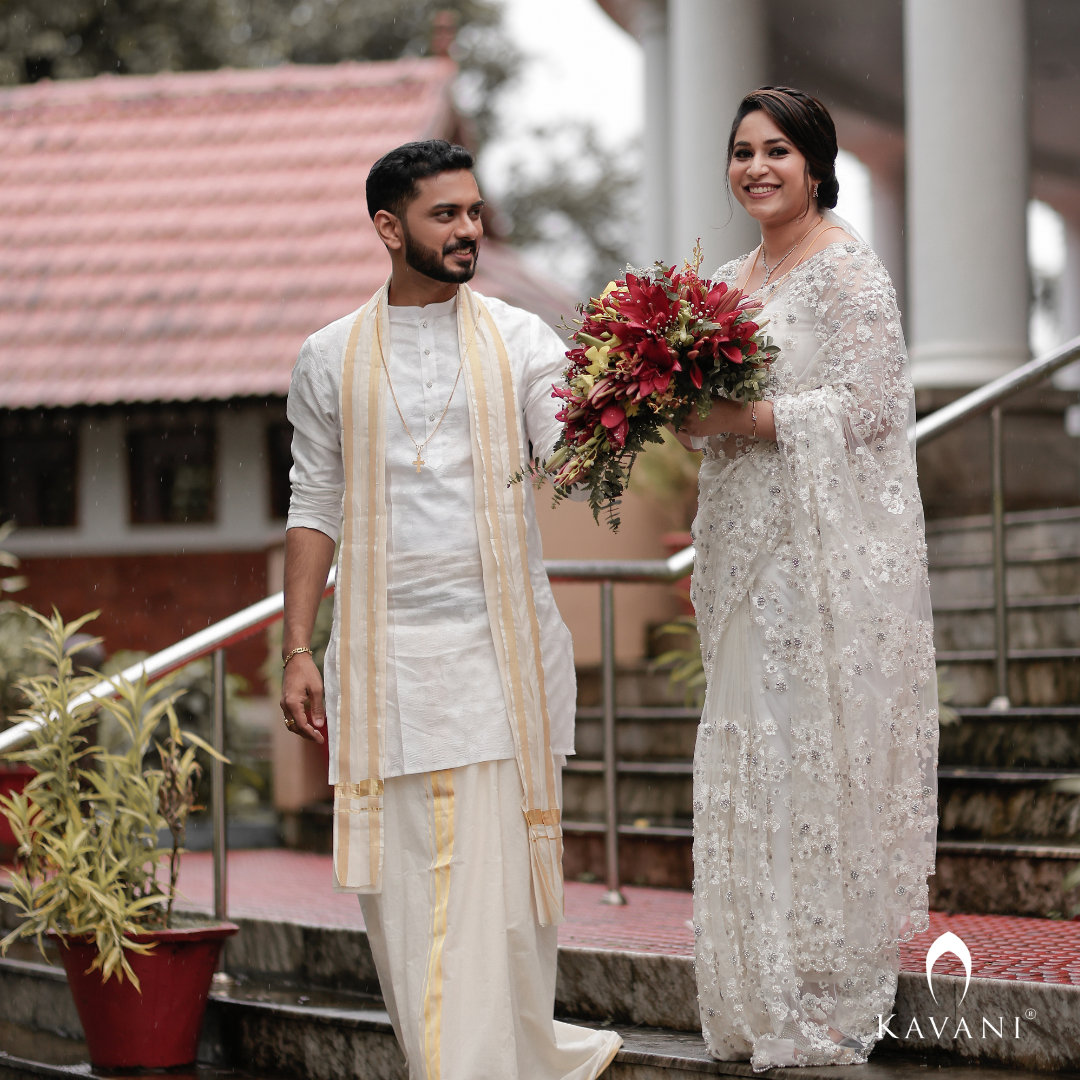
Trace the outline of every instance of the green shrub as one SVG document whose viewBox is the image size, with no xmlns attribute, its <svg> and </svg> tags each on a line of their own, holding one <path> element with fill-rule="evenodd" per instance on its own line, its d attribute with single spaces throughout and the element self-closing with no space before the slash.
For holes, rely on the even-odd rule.
<svg viewBox="0 0 1080 1080">
<path fill-rule="evenodd" d="M 45 631 L 31 645 L 47 666 L 46 672 L 24 680 L 20 685 L 30 704 L 23 715 L 40 718 L 31 748 L 6 755 L 8 760 L 25 762 L 37 771 L 23 792 L 0 798 L 0 808 L 11 824 L 18 846 L 10 888 L 2 897 L 21 912 L 21 922 L 0 944 L 1 953 L 16 939 L 35 937 L 44 953 L 42 936 L 51 930 L 65 936 L 94 938 L 98 951 L 95 963 L 105 981 L 114 974 L 122 981 L 125 974 L 138 986 L 125 951 L 146 953 L 150 947 L 131 940 L 132 934 L 169 927 L 185 825 L 194 805 L 200 768 L 195 758 L 196 747 L 218 756 L 200 737 L 180 729 L 174 705 L 180 691 L 166 692 L 174 676 L 149 683 L 145 676 L 133 683 L 115 675 L 116 698 L 96 700 L 81 698 L 102 676 L 76 674 L 71 656 L 85 645 L 65 644 L 94 614 L 66 625 L 58 613 L 49 618 L 27 611 Z M 99 710 L 121 728 L 127 744 L 115 752 L 89 741 Z M 159 833 L 167 828 L 172 836 L 171 848 L 159 848 Z M 168 737 L 156 742 L 155 731 L 163 720 L 168 724 Z M 145 758 L 155 748 L 161 768 L 148 768 Z M 166 858 L 169 863 L 167 881 L 160 880 Z"/>
</svg>

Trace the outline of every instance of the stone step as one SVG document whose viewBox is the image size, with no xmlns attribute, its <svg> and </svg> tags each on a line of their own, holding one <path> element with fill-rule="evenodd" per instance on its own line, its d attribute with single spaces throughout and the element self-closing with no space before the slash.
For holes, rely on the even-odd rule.
<svg viewBox="0 0 1080 1080">
<path fill-rule="evenodd" d="M 955 723 L 943 725 L 940 730 L 939 761 L 942 768 L 975 768 L 1065 770 L 1080 770 L 1080 706 L 1032 708 L 1016 707 L 1006 712 L 983 708 L 958 708 L 959 718 Z"/>
<path fill-rule="evenodd" d="M 1080 605 L 1055 604 L 1009 611 L 1008 622 L 1009 645 L 1011 658 L 1030 658 L 1030 650 L 1064 650 L 1069 657 L 1080 654 Z M 941 662 L 945 662 L 944 653 L 952 652 L 994 650 L 995 621 L 993 611 L 957 610 L 943 612 L 939 606 L 934 609 L 935 644 Z M 1065 598 L 1049 597 L 1055 601 Z"/>
<path fill-rule="evenodd" d="M 698 1035 L 643 1028 L 621 1030 L 624 1047 L 604 1075 L 604 1080 L 691 1080 L 706 1075 L 789 1080 L 786 1070 L 766 1070 L 755 1074 L 748 1064 L 712 1060 Z M 90 1065 L 83 1041 L 46 1036 L 41 1033 L 0 1022 L 0 1075 L 6 1080 L 76 1080 L 115 1080 L 115 1074 L 100 1072 Z M 908 1053 L 902 1056 L 879 1049 L 867 1065 L 847 1069 L 854 1080 L 977 1080 L 986 1075 L 975 1071 L 985 1066 L 928 1054 Z M 201 1063 L 175 1074 L 191 1080 L 259 1080 L 260 1074 L 235 1068 Z M 997 1069 L 999 1080 L 1044 1080 L 1046 1073 L 1024 1068 Z M 806 1067 L 798 1074 L 805 1080 L 835 1080 L 835 1068 Z M 125 1080 L 160 1080 L 162 1073 L 129 1071 L 124 1073 Z M 382 1074 L 371 1071 L 355 1074 L 363 1080 L 378 1080 Z M 1062 1080 L 1078 1080 L 1079 1072 L 1057 1071 Z"/>
<path fill-rule="evenodd" d="M 1080 911 L 1080 889 L 1065 890 L 1066 877 L 1080 866 L 1080 845 L 1017 840 L 1007 842 L 949 838 L 939 839 L 935 876 L 930 878 L 930 903 L 933 908 L 950 914 L 1010 915 L 1057 919 L 1075 918 Z"/>
<path fill-rule="evenodd" d="M 618 804 L 621 835 L 688 837 L 692 813 L 692 761 L 648 763 L 631 762 L 619 764 Z M 994 763 L 952 765 L 944 759 L 938 770 L 942 805 L 960 789 L 967 793 L 1000 792 L 1000 798 L 1014 802 L 1023 794 L 1028 802 L 1046 797 L 1059 804 L 1058 814 L 1067 814 L 1074 803 L 1080 811 L 1080 771 L 1075 768 L 1001 767 Z M 601 761 L 583 761 L 563 769 L 563 807 L 565 831 L 582 833 L 603 831 L 606 813 Z M 1069 744 L 1059 752 L 1071 756 L 1080 754 L 1080 747 Z M 994 746 L 981 747 L 986 756 L 992 756 Z M 1075 813 L 1077 833 L 1080 837 L 1080 813 Z"/>
<path fill-rule="evenodd" d="M 1066 707 L 1080 702 L 1080 660 L 1069 650 L 1040 654 L 1032 651 L 1022 657 L 1010 650 L 1009 677 L 1009 696 L 1012 702 L 1022 706 Z M 994 653 L 990 650 L 948 652 L 943 650 L 938 653 L 939 676 L 952 687 L 951 705 L 967 707 L 985 707 L 997 694 Z"/>
<path fill-rule="evenodd" d="M 1010 663 L 1043 663 L 1059 661 L 1073 661 L 1080 660 L 1080 647 L 1066 646 L 1058 646 L 1042 648 L 1014 648 L 1010 646 L 1007 653 Z M 936 659 L 939 664 L 952 664 L 991 663 L 996 660 L 996 651 L 992 648 L 957 649 L 953 650 L 945 649 L 936 650 Z M 1071 663 L 1067 666 L 1076 666 Z"/>
<path fill-rule="evenodd" d="M 619 758 L 623 760 L 655 760 L 692 758 L 701 709 L 666 706 L 640 707 L 618 706 L 616 712 L 616 745 Z M 603 725 L 601 709 L 594 707 L 579 707 L 576 714 L 575 737 L 576 758 L 581 760 L 598 759 L 603 753 Z"/>
<path fill-rule="evenodd" d="M 616 670 L 616 702 L 619 707 L 679 707 L 683 705 L 681 693 L 672 690 L 667 673 L 653 670 L 648 660 L 619 665 Z M 602 673 L 599 665 L 583 665 L 576 668 L 579 708 L 598 708 L 602 702 Z"/>
<path fill-rule="evenodd" d="M 1080 522 L 1080 507 L 1066 507 L 1054 509 L 1005 514 L 1005 546 L 1009 557 L 1018 558 L 1041 552 L 1078 551 L 1077 527 Z M 941 518 L 928 522 L 926 528 L 927 547 L 931 565 L 941 560 L 960 557 L 990 559 L 992 551 L 992 518 L 987 514 L 954 518 Z"/>
<path fill-rule="evenodd" d="M 858 1074 L 877 1077 L 931 1066 L 922 1055 L 933 1054 L 932 1067 L 958 1069 L 963 1061 L 1028 1070 L 1074 1070 L 1080 1067 L 1080 1033 L 1071 1021 L 1080 1005 L 1080 987 L 974 977 L 965 991 L 964 978 L 935 975 L 933 998 L 923 976 L 902 971 L 894 1016 L 886 1020 L 887 1032 L 870 1065 Z M 336 1080 L 345 1075 L 371 1080 L 405 1080 L 405 1069 L 386 1014 L 374 1000 L 355 993 L 285 985 L 269 976 L 240 975 L 234 987 L 212 991 L 199 1058 L 209 1066 L 298 1080 Z M 693 965 L 691 958 L 589 949 L 561 950 L 557 1012 L 569 1019 L 609 1025 L 623 1033 L 625 1045 L 608 1075 L 614 1080 L 674 1080 L 695 1075 L 752 1076 L 749 1064 L 713 1062 L 698 1035 Z M 14 1049 L 4 1049 L 0 1064 L 5 1076 L 93 1076 L 68 1020 L 73 1009 L 64 977 L 43 963 L 0 959 L 0 1033 Z M 249 923 L 240 933 L 249 935 L 248 950 L 267 930 Z M 34 1046 L 35 1032 L 46 1032 L 51 1061 Z M 63 1063 L 56 1060 L 59 1038 L 69 1042 Z"/>
<path fill-rule="evenodd" d="M 1006 515 L 1006 588 L 1009 611 L 1010 675 L 1009 696 L 1013 701 L 1062 705 L 1080 700 L 1080 509 L 1063 509 Z M 956 702 L 973 705 L 989 701 L 997 692 L 995 672 L 991 522 L 988 516 L 932 521 L 927 528 L 931 594 L 935 617 L 935 641 L 939 666 L 948 664 Z"/>
<path fill-rule="evenodd" d="M 1007 840 L 974 838 L 967 834 L 946 834 L 938 838 L 936 873 L 929 880 L 931 908 L 952 914 L 1009 915 L 1058 919 L 1080 913 L 1080 888 L 1065 889 L 1067 876 L 1080 865 L 1080 842 L 1076 839 L 1057 840 L 1020 834 Z M 644 829 L 624 825 L 620 827 L 620 880 L 627 884 L 687 890 L 693 887 L 692 830 L 688 827 L 656 827 Z M 566 822 L 564 862 L 568 879 L 595 882 L 604 880 L 606 862 L 603 825 L 597 822 Z"/>
<path fill-rule="evenodd" d="M 1041 611 L 1050 609 L 1080 607 L 1080 595 L 1016 596 L 1007 596 L 1008 611 Z M 995 604 L 993 599 L 984 597 L 972 600 L 958 600 L 934 605 L 935 617 L 956 612 L 994 612 Z"/>
<path fill-rule="evenodd" d="M 90 1065 L 85 1042 L 80 1038 L 69 1038 L 0 1020 L 0 1076 L 5 1080 L 41 1080 L 46 1077 L 61 1080 L 107 1080 L 114 1080 L 117 1074 L 99 1072 Z M 264 1080 L 260 1076 L 231 1068 L 204 1064 L 198 1064 L 179 1071 L 175 1070 L 165 1073 L 160 1070 L 145 1072 L 130 1070 L 123 1073 L 125 1080 L 161 1080 L 166 1076 L 184 1080 Z"/>
</svg>

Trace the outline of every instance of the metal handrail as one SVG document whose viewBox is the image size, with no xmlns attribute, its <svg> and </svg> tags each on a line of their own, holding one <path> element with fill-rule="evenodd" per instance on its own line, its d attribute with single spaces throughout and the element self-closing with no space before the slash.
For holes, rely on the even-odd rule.
<svg viewBox="0 0 1080 1080">
<path fill-rule="evenodd" d="M 605 824 L 607 884 L 605 903 L 624 903 L 619 887 L 616 786 L 613 583 L 618 582 L 675 582 L 692 571 L 695 550 L 690 546 L 664 560 L 545 560 L 545 568 L 551 581 L 595 581 L 601 585 L 602 710 L 604 725 L 604 769 L 607 819 Z M 973 391 L 915 423 L 908 436 L 919 447 L 988 410 L 993 414 L 993 503 L 996 634 L 999 698 L 1007 706 L 1007 648 L 1002 474 L 1001 403 L 1080 357 L 1080 336 Z M 284 602 L 280 591 L 125 669 L 119 677 L 132 681 L 142 677 L 155 678 L 214 653 L 215 711 L 220 714 L 224 676 L 224 648 L 254 635 L 282 618 Z M 225 915 L 225 830 L 224 797 L 214 798 L 215 906 L 220 917 Z M 42 721 L 29 718 L 0 733 L 0 754 L 25 744 Z M 72 701 L 72 708 L 117 693 L 118 676 L 102 681 Z M 223 741 L 223 716 L 215 716 L 216 739 Z M 331 569 L 324 596 L 334 590 L 335 569 Z M 214 792 L 223 792 L 222 774 L 214 777 Z M 221 770 L 221 763 L 212 763 L 212 769 Z"/>
<path fill-rule="evenodd" d="M 1003 712 L 1010 708 L 1009 686 L 1008 599 L 1007 594 L 1004 492 L 1004 448 L 1002 403 L 1080 358 L 1080 335 L 1041 357 L 1036 358 L 975 390 L 916 422 L 909 435 L 916 447 L 932 441 L 981 414 L 989 412 L 991 421 L 991 510 L 994 630 L 995 634 L 994 649 L 996 693 L 990 708 Z"/>
<path fill-rule="evenodd" d="M 1073 361 L 1080 360 L 1080 335 L 1041 357 L 1032 360 L 969 393 L 918 421 L 914 426 L 914 440 L 917 445 L 925 444 L 973 418 L 991 410 L 1006 400 L 1042 380 Z"/>
<path fill-rule="evenodd" d="M 689 574 L 693 570 L 694 550 L 691 545 L 664 560 L 545 560 L 544 566 L 551 581 L 598 581 L 609 580 L 623 582 L 674 582 Z"/>
<path fill-rule="evenodd" d="M 283 593 L 279 592 L 255 603 L 149 657 L 132 664 L 118 675 L 109 677 L 71 700 L 69 708 L 76 709 L 90 702 L 116 696 L 122 679 L 132 683 L 145 676 L 149 679 L 155 679 L 248 638 L 278 621 L 283 616 Z M 36 718 L 25 720 L 0 733 L 0 754 L 15 749 L 28 741 L 42 721 Z M 331 568 L 324 596 L 333 592 L 336 568 Z"/>
</svg>

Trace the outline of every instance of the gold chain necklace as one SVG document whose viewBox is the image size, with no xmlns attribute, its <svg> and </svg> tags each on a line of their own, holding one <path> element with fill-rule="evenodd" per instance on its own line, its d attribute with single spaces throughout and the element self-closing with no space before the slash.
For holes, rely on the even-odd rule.
<svg viewBox="0 0 1080 1080">
<path fill-rule="evenodd" d="M 811 225 L 796 241 L 782 258 L 770 269 L 764 254 L 764 241 L 763 236 L 759 248 L 759 252 L 763 266 L 766 272 L 762 287 L 767 285 L 772 275 L 802 242 L 818 225 Z"/>
<path fill-rule="evenodd" d="M 825 227 L 827 223 L 823 218 L 821 222 L 793 266 L 771 285 L 773 294 L 781 283 L 800 265 L 806 249 L 810 246 L 819 234 L 835 229 L 842 229 L 837 225 L 829 225 Z M 760 248 L 751 265 L 743 281 L 743 288 L 745 288 L 755 268 Z M 764 289 L 767 282 L 763 282 L 759 289 Z"/>
<path fill-rule="evenodd" d="M 422 442 L 418 442 L 412 434 L 397 400 L 386 361 L 386 350 L 380 347 L 380 357 L 394 404 L 406 434 L 416 449 L 418 455 L 411 463 L 415 465 L 417 474 L 426 463 L 422 456 L 422 450 L 436 433 L 448 411 L 457 387 L 466 357 L 475 340 L 478 325 L 478 321 L 474 321 L 472 334 L 468 343 L 462 353 L 461 361 L 456 375 L 451 393 L 437 423 L 428 436 Z"/>
</svg>

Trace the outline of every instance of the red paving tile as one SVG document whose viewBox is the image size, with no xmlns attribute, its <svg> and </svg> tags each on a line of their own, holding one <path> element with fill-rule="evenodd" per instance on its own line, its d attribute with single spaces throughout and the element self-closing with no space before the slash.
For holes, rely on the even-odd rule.
<svg viewBox="0 0 1080 1080">
<path fill-rule="evenodd" d="M 971 952 L 974 977 L 1080 985 L 1080 922 L 1003 916 L 953 915 L 931 912 L 929 930 L 901 946 L 901 969 L 924 973 L 927 948 L 941 934 L 949 930 L 963 939 Z M 362 928 L 363 922 L 356 897 L 331 891 L 331 861 L 328 856 L 277 850 L 230 852 L 228 898 L 230 913 L 238 917 L 288 919 L 320 925 Z M 600 904 L 603 886 L 569 882 L 566 886 L 566 923 L 559 929 L 561 945 L 692 956 L 693 936 L 687 923 L 692 913 L 691 893 L 626 886 L 627 906 L 613 907 Z M 212 866 L 208 853 L 192 853 L 183 858 L 180 882 L 188 906 L 207 911 L 212 910 Z M 936 962 L 935 973 L 963 975 L 962 963 L 950 953 Z"/>
</svg>

